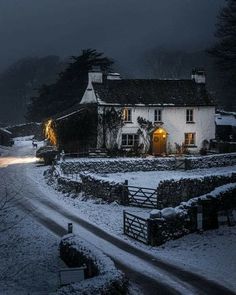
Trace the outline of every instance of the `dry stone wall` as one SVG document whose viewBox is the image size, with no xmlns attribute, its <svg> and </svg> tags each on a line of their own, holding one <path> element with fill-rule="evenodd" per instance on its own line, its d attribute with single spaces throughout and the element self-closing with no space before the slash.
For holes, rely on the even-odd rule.
<svg viewBox="0 0 236 295">
<path fill-rule="evenodd" d="M 220 154 L 207 156 L 195 157 L 190 157 L 185 159 L 187 169 L 194 169 L 205 168 L 220 167 L 236 165 L 236 153 L 231 153 L 227 154 Z"/>
<path fill-rule="evenodd" d="M 163 217 L 161 213 L 159 218 L 148 219 L 148 223 L 150 235 L 150 244 L 154 246 L 160 245 L 171 239 L 176 239 L 181 237 L 187 234 L 195 232 L 199 230 L 197 220 L 198 208 L 201 207 L 202 217 L 202 230 L 206 230 L 215 229 L 219 227 L 218 212 L 223 212 L 227 214 L 236 208 L 236 190 L 235 186 L 233 186 L 227 190 L 220 192 L 216 197 L 214 191 L 206 195 L 203 199 L 197 198 L 189 204 L 184 203 L 177 207 L 171 209 L 176 211 L 176 214 L 171 216 Z M 232 226 L 236 222 L 228 219 L 228 225 Z M 166 209 L 159 211 L 161 212 Z"/>
<path fill-rule="evenodd" d="M 122 197 L 123 185 L 122 183 L 118 183 L 106 181 L 92 177 L 91 175 L 81 174 L 80 175 L 82 182 L 82 189 L 85 194 L 91 196 L 101 198 L 106 201 L 109 202 L 117 201 L 122 204 Z"/>
<path fill-rule="evenodd" d="M 236 172 L 231 174 L 223 175 L 216 175 L 208 176 L 200 178 L 185 178 L 178 180 L 167 180 L 161 181 L 157 189 L 157 196 L 160 203 L 160 208 L 170 207 L 168 206 L 174 207 L 178 205 L 182 202 L 190 200 L 192 198 L 197 197 L 210 192 L 215 188 L 223 185 L 229 183 L 236 183 Z"/>
<path fill-rule="evenodd" d="M 64 174 L 78 174 L 87 171 L 91 173 L 110 173 L 127 172 L 144 171 L 169 170 L 173 170 L 175 166 L 175 158 L 149 158 L 151 159 L 146 158 L 147 159 L 117 159 L 89 160 L 85 161 L 82 159 L 76 162 L 61 162 L 61 168 Z"/>
</svg>

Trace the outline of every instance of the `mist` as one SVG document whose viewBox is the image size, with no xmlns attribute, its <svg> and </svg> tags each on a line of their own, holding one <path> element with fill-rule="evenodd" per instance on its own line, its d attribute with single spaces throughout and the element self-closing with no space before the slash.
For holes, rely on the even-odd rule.
<svg viewBox="0 0 236 295">
<path fill-rule="evenodd" d="M 72 55 L 78 55 L 83 48 L 95 48 L 102 51 L 122 64 L 134 60 L 147 49 L 161 47 L 173 49 L 198 50 L 206 47 L 213 42 L 216 18 L 218 11 L 225 4 L 224 0 L 125 0 L 43 0 L 39 1 L 25 0 L 0 0 L 0 71 L 18 59 L 27 56 L 43 56 L 53 54 L 65 57 Z"/>
</svg>

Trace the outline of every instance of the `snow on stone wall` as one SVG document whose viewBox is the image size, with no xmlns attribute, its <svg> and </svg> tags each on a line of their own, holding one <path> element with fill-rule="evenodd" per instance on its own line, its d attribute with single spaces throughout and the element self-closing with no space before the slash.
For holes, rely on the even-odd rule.
<svg viewBox="0 0 236 295">
<path fill-rule="evenodd" d="M 101 198 L 107 202 L 111 203 L 109 202 L 117 201 L 122 204 L 123 203 L 122 196 L 123 185 L 122 183 L 118 183 L 107 181 L 105 181 L 102 179 L 97 178 L 96 175 L 87 174 L 80 174 L 80 177 L 82 181 L 82 189 L 85 194 L 89 196 Z"/>
<path fill-rule="evenodd" d="M 210 192 L 215 188 L 222 185 L 229 183 L 236 183 L 236 173 L 227 174 L 207 176 L 199 178 L 183 178 L 179 180 L 173 180 L 175 179 L 161 181 L 157 189 L 157 196 L 158 200 L 163 208 L 171 206 L 175 206 L 179 205 L 182 201 L 187 201 L 192 198 L 197 197 Z"/>
<path fill-rule="evenodd" d="M 69 294 L 80 295 L 103 294 L 111 295 L 116 294 L 127 294 L 127 280 L 122 272 L 117 269 L 114 264 L 112 260 L 91 244 L 82 240 L 78 236 L 70 235 L 66 235 L 62 240 L 60 244 L 60 256 L 68 266 L 79 267 L 83 264 L 89 265 L 90 271 L 92 273 L 92 277 L 86 279 L 86 280 L 63 287 L 58 290 L 56 294 L 59 295 L 65 295 Z"/>
<path fill-rule="evenodd" d="M 94 161 L 93 159 L 86 161 L 81 160 L 76 162 L 61 162 L 61 168 L 64 174 L 68 174 L 79 173 L 87 171 L 93 173 L 108 173 L 127 172 L 144 171 L 169 170 L 173 170 L 175 165 L 175 158 L 147 158 L 143 159 L 139 158 L 129 159 L 122 158 L 124 159 L 113 159 L 109 160 L 109 159 L 98 160 Z"/>
<path fill-rule="evenodd" d="M 233 184 L 229 184 L 218 187 L 207 194 L 191 199 L 187 202 L 183 202 L 178 206 L 174 208 L 166 208 L 157 212 L 154 211 L 152 215 L 158 214 L 158 218 L 149 219 L 149 230 L 152 234 L 152 245 L 160 245 L 171 239 L 175 239 L 198 230 L 197 217 L 198 209 L 197 211 L 197 206 L 202 206 L 203 220 L 203 230 L 218 228 L 218 221 L 217 212 L 236 208 L 236 183 Z M 167 213 L 171 211 L 171 214 Z"/>
<path fill-rule="evenodd" d="M 186 164 L 188 168 L 188 169 L 192 169 L 207 168 L 216 167 L 231 166 L 236 164 L 236 153 L 230 153 L 228 154 L 221 154 L 213 155 L 198 157 L 194 157 L 186 158 Z"/>
</svg>

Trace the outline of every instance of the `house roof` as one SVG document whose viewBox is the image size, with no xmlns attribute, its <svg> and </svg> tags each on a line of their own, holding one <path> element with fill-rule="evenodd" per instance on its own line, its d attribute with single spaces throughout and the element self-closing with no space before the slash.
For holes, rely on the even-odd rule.
<svg viewBox="0 0 236 295">
<path fill-rule="evenodd" d="M 70 117 L 75 116 L 73 115 L 78 115 L 82 113 L 88 109 L 89 106 L 91 109 L 92 104 L 86 105 L 81 105 L 78 103 L 76 103 L 76 104 L 68 109 L 65 110 L 65 111 L 58 113 L 53 116 L 47 119 L 52 119 L 54 121 L 61 121 Z"/>
<path fill-rule="evenodd" d="M 178 106 L 213 106 L 214 102 L 207 92 L 204 84 L 198 84 L 192 80 L 171 80 L 145 79 L 124 79 L 120 80 L 107 80 L 102 83 L 93 83 L 94 90 L 98 101 L 110 104 L 121 104 L 125 105 L 132 104 L 154 104 Z"/>
<path fill-rule="evenodd" d="M 216 125 L 228 126 L 232 126 L 236 127 L 236 113 L 235 115 L 232 113 L 219 113 L 215 115 L 215 121 Z"/>
<path fill-rule="evenodd" d="M 4 128 L 0 128 L 0 132 L 4 133 L 10 135 L 8 136 L 12 135 L 12 133 L 6 129 Z"/>
</svg>

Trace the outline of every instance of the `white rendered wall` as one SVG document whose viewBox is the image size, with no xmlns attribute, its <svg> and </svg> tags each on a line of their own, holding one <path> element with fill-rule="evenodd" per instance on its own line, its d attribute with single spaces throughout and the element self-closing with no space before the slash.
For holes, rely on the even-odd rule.
<svg viewBox="0 0 236 295">
<path fill-rule="evenodd" d="M 189 147 L 189 152 L 197 152 L 201 149 L 203 141 L 213 139 L 215 138 L 215 123 L 214 119 L 215 113 L 215 107 L 193 107 L 195 108 L 187 107 L 162 107 L 162 120 L 163 124 L 155 124 L 165 129 L 168 134 L 167 145 L 170 151 L 175 151 L 175 143 L 181 145 L 184 141 L 184 133 L 195 133 L 196 139 L 196 147 Z M 137 106 L 132 108 L 132 123 L 125 123 L 120 133 L 137 133 L 138 129 L 140 128 L 137 122 L 137 118 L 140 117 L 144 118 L 149 121 L 154 122 L 154 110 L 159 107 L 153 107 Z M 186 109 L 193 109 L 194 115 L 193 113 L 194 118 L 193 119 L 194 123 L 186 123 Z M 118 144 L 120 147 L 121 141 L 121 136 L 118 136 Z M 143 138 L 140 138 L 141 143 Z"/>
</svg>

